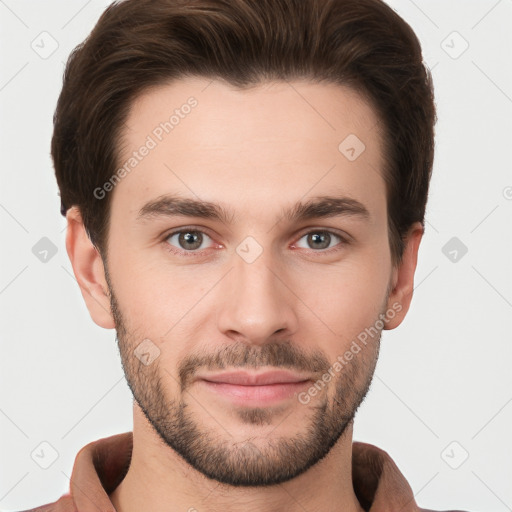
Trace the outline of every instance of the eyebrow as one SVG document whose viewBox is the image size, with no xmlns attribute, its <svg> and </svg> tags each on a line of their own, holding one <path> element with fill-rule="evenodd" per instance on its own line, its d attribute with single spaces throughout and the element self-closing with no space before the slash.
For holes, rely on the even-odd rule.
<svg viewBox="0 0 512 512">
<path fill-rule="evenodd" d="M 182 216 L 216 220 L 226 224 L 232 224 L 237 217 L 234 211 L 219 204 L 175 195 L 163 195 L 145 204 L 140 210 L 137 217 L 137 222 L 162 217 L 169 217 Z M 289 222 L 297 222 L 320 218 L 327 218 L 341 216 L 354 216 L 369 221 L 371 217 L 369 210 L 359 201 L 349 197 L 327 196 L 317 196 L 305 202 L 298 202 L 290 208 L 282 209 L 281 216 Z"/>
</svg>

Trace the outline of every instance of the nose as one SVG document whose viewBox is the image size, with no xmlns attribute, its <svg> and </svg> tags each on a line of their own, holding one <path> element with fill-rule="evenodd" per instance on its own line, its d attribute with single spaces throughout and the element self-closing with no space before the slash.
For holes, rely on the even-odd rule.
<svg viewBox="0 0 512 512">
<path fill-rule="evenodd" d="M 235 253 L 233 260 L 234 267 L 223 282 L 219 297 L 217 321 L 220 332 L 236 341 L 244 341 L 251 344 L 262 344 L 271 339 L 275 341 L 277 333 L 281 337 L 288 337 L 296 332 L 298 321 L 296 307 L 298 300 L 292 291 L 284 269 L 271 260 L 270 251 L 265 251 L 254 261 L 249 263 Z"/>
</svg>

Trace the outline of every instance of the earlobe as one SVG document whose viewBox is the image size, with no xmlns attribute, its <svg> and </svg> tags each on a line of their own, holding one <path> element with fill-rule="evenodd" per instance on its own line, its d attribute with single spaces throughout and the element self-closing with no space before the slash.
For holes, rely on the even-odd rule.
<svg viewBox="0 0 512 512">
<path fill-rule="evenodd" d="M 419 247 L 423 235 L 424 229 L 420 222 L 416 222 L 411 227 L 406 238 L 406 243 L 401 263 L 393 269 L 393 287 L 388 298 L 388 311 L 393 310 L 393 315 L 386 316 L 384 329 L 389 330 L 396 328 L 401 324 L 407 313 L 412 299 L 414 286 L 414 277 L 417 264 L 417 259 Z"/>
<path fill-rule="evenodd" d="M 115 324 L 110 307 L 110 301 L 103 262 L 101 256 L 88 237 L 78 208 L 72 206 L 67 212 L 66 217 L 68 222 L 66 238 L 66 247 L 76 279 L 80 287 L 81 292 L 92 319 L 97 325 L 108 329 L 115 328 Z"/>
</svg>

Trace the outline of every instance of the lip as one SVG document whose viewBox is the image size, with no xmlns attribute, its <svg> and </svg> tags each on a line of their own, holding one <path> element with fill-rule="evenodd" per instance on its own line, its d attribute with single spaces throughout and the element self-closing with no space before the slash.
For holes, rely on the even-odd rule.
<svg viewBox="0 0 512 512">
<path fill-rule="evenodd" d="M 266 407 L 294 397 L 302 390 L 311 385 L 311 381 L 309 377 L 285 371 L 274 371 L 257 374 L 237 371 L 201 377 L 198 381 L 207 391 L 211 392 L 240 406 Z"/>
<path fill-rule="evenodd" d="M 244 371 L 234 371 L 217 374 L 208 375 L 200 377 L 200 378 L 209 382 L 229 384 L 241 386 L 258 386 L 276 384 L 295 383 L 312 380 L 309 376 L 295 373 L 283 370 L 271 371 L 256 374 Z"/>
</svg>

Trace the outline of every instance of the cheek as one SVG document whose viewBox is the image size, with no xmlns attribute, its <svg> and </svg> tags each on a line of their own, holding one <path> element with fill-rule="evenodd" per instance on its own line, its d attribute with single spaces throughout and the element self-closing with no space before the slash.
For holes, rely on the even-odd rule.
<svg viewBox="0 0 512 512">
<path fill-rule="evenodd" d="M 151 248 L 152 257 L 126 243 L 112 244 L 112 276 L 116 294 L 127 323 L 140 336 L 157 339 L 175 337 L 194 321 L 193 316 L 200 315 L 203 320 L 215 311 L 219 298 L 215 289 L 220 277 L 227 271 L 225 266 L 205 263 L 196 265 L 177 265 L 167 261 L 162 247 Z M 389 277 L 387 270 L 388 259 L 381 247 L 369 246 L 349 253 L 338 261 L 327 263 L 302 262 L 287 270 L 285 280 L 299 300 L 290 299 L 290 306 L 297 308 L 296 314 L 311 311 L 298 321 L 303 323 L 299 329 L 322 331 L 327 337 L 336 336 L 334 343 L 340 344 L 339 335 L 346 341 L 374 322 L 381 311 Z"/>
<path fill-rule="evenodd" d="M 119 263 L 113 273 L 113 284 L 120 307 L 127 325 L 138 338 L 147 338 L 161 342 L 172 339 L 181 339 L 180 335 L 196 321 L 198 314 L 204 315 L 204 308 L 214 307 L 212 300 L 213 294 L 209 294 L 219 279 L 219 269 L 214 269 L 199 271 L 198 267 L 179 267 L 165 262 L 163 255 L 156 259 L 128 256 L 122 258 L 117 254 Z"/>
<path fill-rule="evenodd" d="M 373 264 L 364 264 L 361 257 L 357 262 L 348 263 L 328 271 L 325 268 L 310 272 L 297 283 L 296 293 L 311 310 L 315 324 L 326 333 L 327 338 L 333 340 L 329 349 L 339 351 L 341 347 L 348 343 L 367 327 L 374 324 L 385 303 L 388 277 L 384 267 Z M 307 325 L 302 326 L 307 330 Z"/>
</svg>

